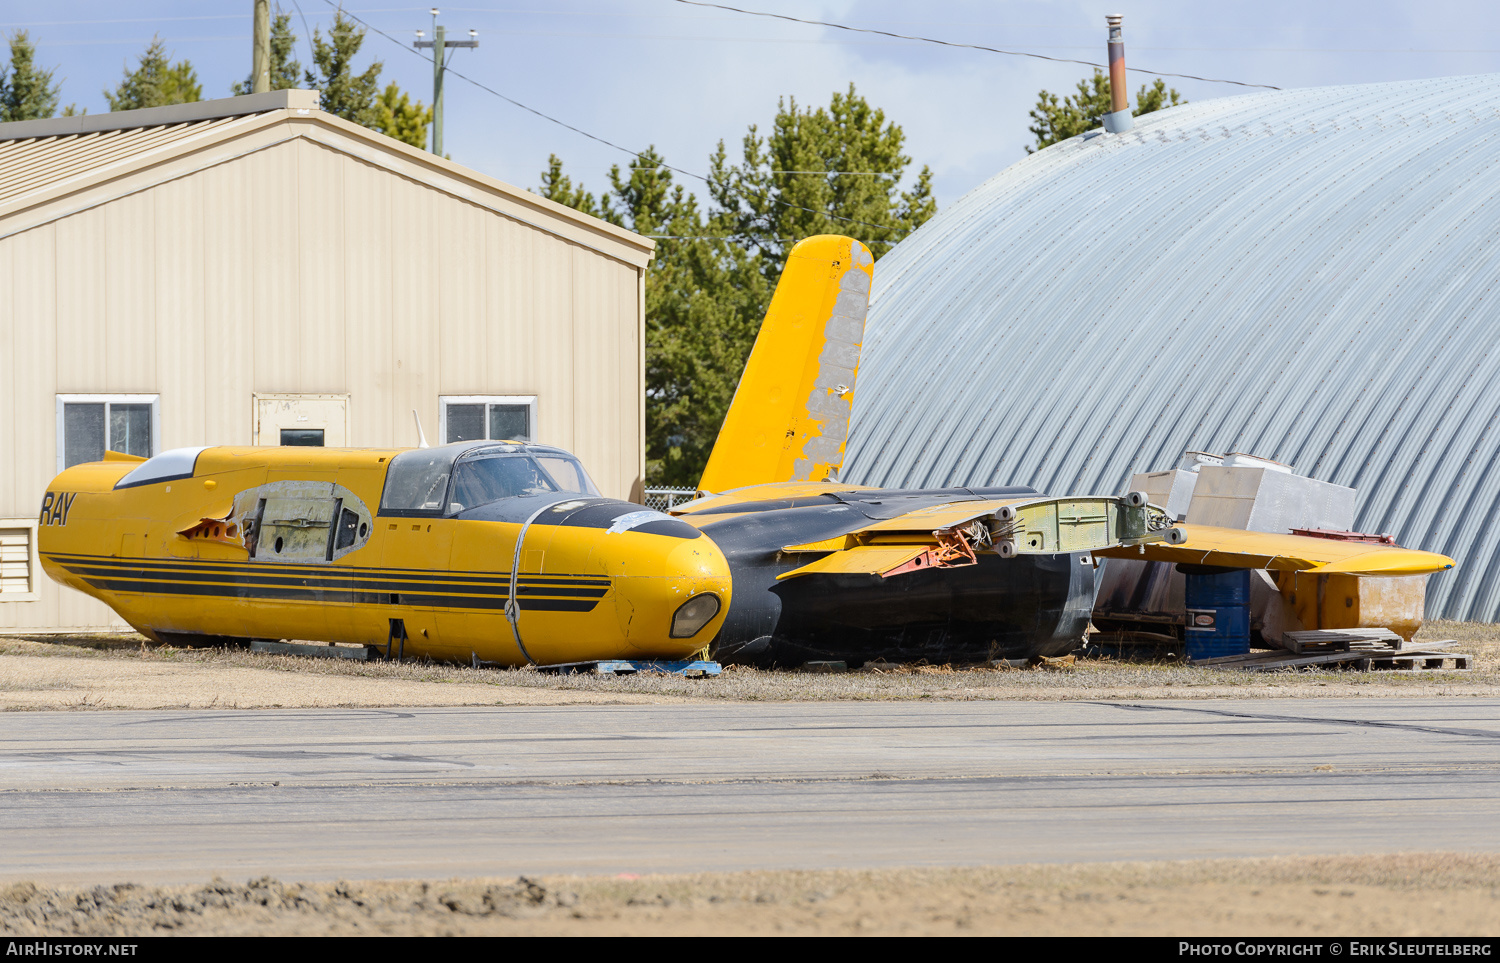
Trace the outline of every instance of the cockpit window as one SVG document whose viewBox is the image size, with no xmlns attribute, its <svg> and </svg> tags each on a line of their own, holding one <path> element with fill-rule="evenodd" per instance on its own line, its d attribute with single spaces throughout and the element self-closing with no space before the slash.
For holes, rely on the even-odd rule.
<svg viewBox="0 0 1500 963">
<path fill-rule="evenodd" d="M 598 495 L 577 461 L 565 456 L 549 454 L 542 457 L 522 453 L 496 454 L 481 451 L 458 460 L 448 513 L 461 512 L 506 498 L 549 493 L 572 493 Z"/>
<path fill-rule="evenodd" d="M 471 443 L 405 451 L 392 459 L 381 501 L 381 514 L 451 515 L 507 498 L 553 493 L 599 495 L 579 461 L 565 453 L 544 449 L 539 451 L 515 445 L 475 446 Z"/>
<path fill-rule="evenodd" d="M 542 467 L 563 491 L 594 495 L 598 493 L 579 462 L 575 459 L 558 455 L 538 455 L 538 461 Z"/>
<path fill-rule="evenodd" d="M 445 446 L 441 448 L 419 449 L 404 452 L 392 459 L 387 475 L 381 506 L 382 512 L 392 511 L 403 512 L 411 511 L 440 513 L 443 509 L 454 462 L 460 452 L 454 447 Z"/>
<path fill-rule="evenodd" d="M 146 460 L 119 480 L 114 487 L 120 489 L 192 477 L 197 458 L 207 446 L 175 449 L 163 452 Z"/>
</svg>

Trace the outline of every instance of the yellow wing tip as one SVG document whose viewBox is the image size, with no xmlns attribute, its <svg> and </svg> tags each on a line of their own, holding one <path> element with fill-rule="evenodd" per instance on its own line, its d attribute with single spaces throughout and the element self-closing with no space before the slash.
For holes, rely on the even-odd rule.
<svg viewBox="0 0 1500 963">
<path fill-rule="evenodd" d="M 1443 555 L 1417 550 L 1387 549 L 1329 563 L 1306 570 L 1311 574 L 1345 574 L 1375 576 L 1399 576 L 1432 574 L 1452 569 L 1456 566 L 1455 560 Z"/>
</svg>

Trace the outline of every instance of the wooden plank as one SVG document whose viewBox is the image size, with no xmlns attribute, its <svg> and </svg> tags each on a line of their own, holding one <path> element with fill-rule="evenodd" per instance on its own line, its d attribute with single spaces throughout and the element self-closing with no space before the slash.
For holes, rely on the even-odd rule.
<svg viewBox="0 0 1500 963">
<path fill-rule="evenodd" d="M 1221 666 L 1241 664 L 1262 661 L 1274 661 L 1285 657 L 1288 653 L 1277 651 L 1252 651 L 1251 653 L 1192 660 L 1190 664 L 1196 666 Z"/>
<path fill-rule="evenodd" d="M 1286 632 L 1285 636 L 1312 642 L 1327 640 L 1346 639 L 1374 639 L 1397 640 L 1401 637 L 1391 630 L 1381 627 L 1364 627 L 1360 628 L 1304 630 Z"/>
<path fill-rule="evenodd" d="M 1338 651 L 1337 652 L 1301 655 L 1293 653 L 1276 653 L 1272 658 L 1260 659 L 1238 665 L 1232 664 L 1218 664 L 1221 668 L 1270 669 L 1284 668 L 1352 661 L 1370 661 L 1371 655 L 1367 652 Z"/>
</svg>

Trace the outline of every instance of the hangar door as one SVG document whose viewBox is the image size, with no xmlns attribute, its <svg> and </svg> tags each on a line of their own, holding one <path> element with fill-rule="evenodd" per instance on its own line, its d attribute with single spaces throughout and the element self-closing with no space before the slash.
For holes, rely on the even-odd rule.
<svg viewBox="0 0 1500 963">
<path fill-rule="evenodd" d="M 343 447 L 348 445 L 348 395 L 318 394 L 254 394 L 253 399 L 254 414 L 252 444 L 274 446 L 283 445 L 329 447 Z"/>
</svg>

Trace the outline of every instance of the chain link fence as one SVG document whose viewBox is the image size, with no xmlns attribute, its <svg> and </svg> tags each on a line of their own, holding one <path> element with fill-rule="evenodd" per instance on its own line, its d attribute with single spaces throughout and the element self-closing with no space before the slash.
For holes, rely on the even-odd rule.
<svg viewBox="0 0 1500 963">
<path fill-rule="evenodd" d="M 665 512 L 678 505 L 692 500 L 697 497 L 697 490 L 692 488 L 676 488 L 660 487 L 658 488 L 646 488 L 644 503 L 647 508 Z"/>
</svg>

